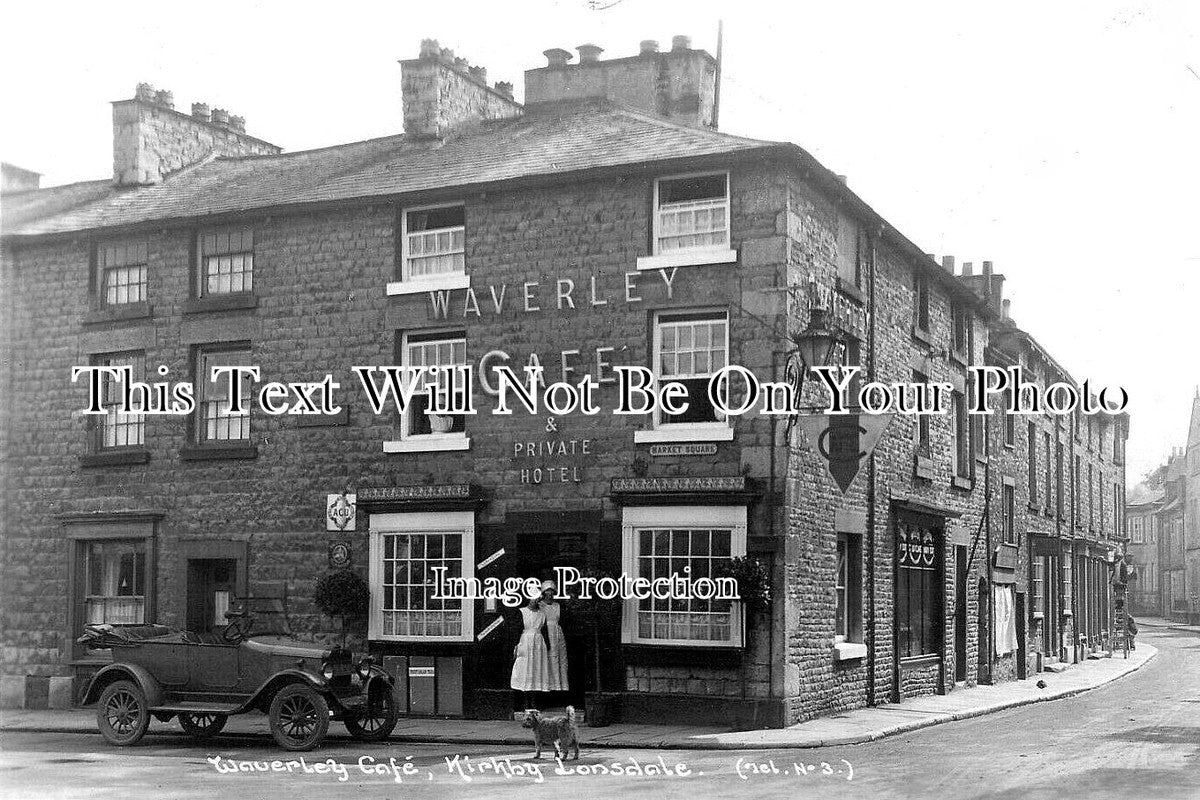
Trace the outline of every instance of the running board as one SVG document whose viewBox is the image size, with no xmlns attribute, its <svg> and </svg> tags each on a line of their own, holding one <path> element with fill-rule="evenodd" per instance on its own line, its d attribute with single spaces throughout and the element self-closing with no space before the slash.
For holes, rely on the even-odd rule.
<svg viewBox="0 0 1200 800">
<path fill-rule="evenodd" d="M 243 704 L 232 703 L 213 703 L 185 702 L 159 706 L 149 709 L 152 712 L 193 713 L 206 714 L 228 714 L 235 713 L 244 708 Z"/>
</svg>

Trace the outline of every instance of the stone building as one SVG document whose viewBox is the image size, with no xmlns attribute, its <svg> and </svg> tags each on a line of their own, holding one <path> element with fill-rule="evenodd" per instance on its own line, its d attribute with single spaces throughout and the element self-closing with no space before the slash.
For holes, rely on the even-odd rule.
<svg viewBox="0 0 1200 800">
<path fill-rule="evenodd" d="M 1070 376 L 1005 316 L 995 275 L 956 275 L 952 259 L 935 262 L 801 147 L 719 133 L 715 59 L 677 36 L 668 52 L 647 40 L 636 57 L 601 60 L 598 46 L 546 51 L 548 66 L 528 71 L 521 105 L 510 86 L 427 39 L 418 58 L 401 62 L 405 134 L 289 155 L 246 133 L 244 120 L 199 103 L 183 115 L 169 94 L 141 85 L 133 99 L 114 103 L 113 178 L 5 196 L 2 246 L 4 545 L 0 663 L 9 696 L 86 678 L 100 663 L 73 643 L 85 621 L 144 622 L 213 629 L 237 597 L 285 592 L 296 632 L 317 638 L 333 633 L 310 599 L 318 576 L 346 565 L 368 578 L 373 600 L 363 642 L 397 673 L 400 708 L 410 713 L 501 718 L 514 709 L 507 678 L 519 625 L 503 604 L 432 598 L 433 569 L 468 578 L 542 577 L 558 566 L 659 577 L 674 572 L 714 576 L 743 556 L 767 567 L 774 592 L 763 610 L 716 600 L 629 600 L 613 611 L 598 660 L 583 625 L 567 623 L 571 702 L 598 688 L 617 693 L 626 718 L 778 726 L 838 711 L 1027 675 L 1045 657 L 1071 660 L 1096 643 L 1096 566 L 1120 519 L 1125 423 L 1023 418 L 1013 425 L 967 414 L 970 365 L 1029 363 L 1045 382 Z M 875 447 L 835 479 L 819 426 L 761 413 L 721 414 L 704 392 L 708 377 L 723 365 L 742 365 L 761 380 L 785 381 L 795 341 L 823 317 L 837 330 L 833 362 L 862 369 L 857 381 L 949 383 L 949 414 L 879 417 Z M 476 415 L 374 412 L 351 366 L 474 366 Z M 88 390 L 69 376 L 77 365 L 128 366 L 144 381 L 193 381 L 197 411 L 185 416 L 132 412 L 83 415 Z M 338 381 L 340 410 L 316 415 L 229 414 L 229 386 L 206 379 L 214 366 L 260 366 L 262 381 Z M 598 414 L 497 414 L 496 365 L 544 367 L 546 383 L 596 378 Z M 690 408 L 678 414 L 616 415 L 616 367 L 641 366 L 685 385 Z M 100 403 L 110 409 L 125 386 L 104 382 Z M 1048 487 L 1031 495 L 1027 464 L 1044 473 Z M 803 397 L 821 403 L 820 386 L 809 380 Z"/>
<path fill-rule="evenodd" d="M 1164 617 L 1162 594 L 1162 567 L 1160 556 L 1161 523 L 1159 513 L 1164 503 L 1165 492 L 1161 486 L 1151 486 L 1146 483 L 1140 483 L 1130 490 L 1126 511 L 1126 524 L 1129 535 L 1127 553 L 1136 568 L 1138 577 L 1130 589 L 1130 602 L 1133 613 Z"/>
</svg>

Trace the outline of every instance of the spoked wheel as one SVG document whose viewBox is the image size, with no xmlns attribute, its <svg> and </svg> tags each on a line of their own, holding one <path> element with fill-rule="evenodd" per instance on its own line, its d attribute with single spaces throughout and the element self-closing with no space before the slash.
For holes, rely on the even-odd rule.
<svg viewBox="0 0 1200 800">
<path fill-rule="evenodd" d="M 344 724 L 348 732 L 357 739 L 370 742 L 381 741 L 387 738 L 397 724 L 397 709 L 391 688 L 385 685 L 381 689 L 371 692 L 368 699 L 367 710 L 363 716 L 345 720 Z"/>
<path fill-rule="evenodd" d="M 322 742 L 328 730 L 329 722 L 329 708 L 324 698 L 311 687 L 301 684 L 292 684 L 279 691 L 270 705 L 270 724 L 272 735 L 281 747 L 296 751 L 311 750 Z"/>
<path fill-rule="evenodd" d="M 114 682 L 104 689 L 99 700 L 97 712 L 97 720 L 100 731 L 106 740 L 114 745 L 125 746 L 134 744 L 140 740 L 147 730 L 150 718 L 145 695 L 138 685 L 130 681 L 123 680 Z"/>
<path fill-rule="evenodd" d="M 178 716 L 180 724 L 184 731 L 195 738 L 207 738 L 215 735 L 222 730 L 228 719 L 227 715 L 214 713 L 180 713 Z"/>
</svg>

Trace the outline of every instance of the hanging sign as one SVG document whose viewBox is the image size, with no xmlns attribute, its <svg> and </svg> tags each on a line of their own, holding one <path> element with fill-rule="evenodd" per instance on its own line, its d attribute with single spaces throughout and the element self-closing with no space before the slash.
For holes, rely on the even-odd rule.
<svg viewBox="0 0 1200 800">
<path fill-rule="evenodd" d="M 797 423 L 804 431 L 817 450 L 827 462 L 829 472 L 843 493 L 847 492 L 858 473 L 862 463 L 873 451 L 890 421 L 893 415 L 844 414 L 832 415 L 798 415 Z"/>
</svg>

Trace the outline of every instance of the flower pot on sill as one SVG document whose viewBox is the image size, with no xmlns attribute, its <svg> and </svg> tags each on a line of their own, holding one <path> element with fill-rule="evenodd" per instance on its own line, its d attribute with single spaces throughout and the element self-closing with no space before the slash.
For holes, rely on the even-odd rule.
<svg viewBox="0 0 1200 800">
<path fill-rule="evenodd" d="M 428 417 L 432 433 L 446 433 L 450 432 L 453 425 L 453 417 L 447 415 L 431 414 Z"/>
<path fill-rule="evenodd" d="M 604 692 L 587 692 L 586 697 L 586 722 L 589 727 L 607 727 L 615 720 L 619 706 L 620 695 L 616 693 Z"/>
</svg>

